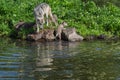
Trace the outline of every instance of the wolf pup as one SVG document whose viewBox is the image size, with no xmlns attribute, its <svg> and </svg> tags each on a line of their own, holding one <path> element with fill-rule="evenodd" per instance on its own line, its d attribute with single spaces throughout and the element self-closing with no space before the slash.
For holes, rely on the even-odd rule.
<svg viewBox="0 0 120 80">
<path fill-rule="evenodd" d="M 49 15 L 51 19 L 55 24 L 57 27 L 57 23 L 53 17 L 50 6 L 49 5 L 45 3 L 42 3 L 40 4 L 34 8 L 34 15 L 36 22 L 37 28 L 37 32 L 39 32 L 39 28 L 42 28 L 43 30 L 43 26 L 45 22 L 45 18 L 46 19 L 47 25 L 48 27 L 48 17 Z M 45 15 L 46 17 L 47 18 L 44 17 Z"/>
<path fill-rule="evenodd" d="M 61 40 L 61 35 L 62 31 L 64 28 L 64 27 L 68 25 L 66 22 L 62 22 L 58 27 L 57 30 L 56 37 L 60 38 L 58 39 Z"/>
</svg>

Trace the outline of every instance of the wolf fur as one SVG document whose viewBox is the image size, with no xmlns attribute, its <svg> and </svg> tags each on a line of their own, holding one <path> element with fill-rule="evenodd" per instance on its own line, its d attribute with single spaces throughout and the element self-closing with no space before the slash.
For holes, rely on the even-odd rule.
<svg viewBox="0 0 120 80">
<path fill-rule="evenodd" d="M 34 14 L 36 22 L 37 28 L 37 32 L 39 32 L 39 27 L 43 29 L 43 25 L 45 24 L 45 20 L 46 18 L 47 25 L 48 27 L 48 16 L 50 16 L 50 17 L 57 27 L 57 23 L 53 17 L 50 6 L 49 5 L 45 3 L 42 3 L 40 4 L 34 8 Z M 45 15 L 46 17 L 47 18 L 44 17 Z"/>
<path fill-rule="evenodd" d="M 68 25 L 66 22 L 62 22 L 58 27 L 57 30 L 56 37 L 60 38 L 58 39 L 61 40 L 61 34 L 63 29 L 66 29 L 64 27 Z"/>
</svg>

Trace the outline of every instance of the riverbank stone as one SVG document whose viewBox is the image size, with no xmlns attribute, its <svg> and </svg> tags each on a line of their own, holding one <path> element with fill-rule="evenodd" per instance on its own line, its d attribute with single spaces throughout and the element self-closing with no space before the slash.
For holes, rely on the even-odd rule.
<svg viewBox="0 0 120 80">
<path fill-rule="evenodd" d="M 62 40 L 69 41 L 82 41 L 84 38 L 80 35 L 78 35 L 75 28 L 67 28 L 65 29 L 64 29 L 61 35 L 62 39 Z"/>
<path fill-rule="evenodd" d="M 38 33 L 28 34 L 27 39 L 27 40 L 32 41 L 39 41 L 43 40 L 48 41 L 52 41 L 57 40 L 56 37 L 56 32 L 55 34 L 56 30 L 52 29 L 44 29 L 42 30 Z M 63 30 L 61 34 L 61 39 L 65 41 L 82 41 L 84 38 L 76 33 L 76 32 L 75 28 L 67 28 Z"/>
</svg>

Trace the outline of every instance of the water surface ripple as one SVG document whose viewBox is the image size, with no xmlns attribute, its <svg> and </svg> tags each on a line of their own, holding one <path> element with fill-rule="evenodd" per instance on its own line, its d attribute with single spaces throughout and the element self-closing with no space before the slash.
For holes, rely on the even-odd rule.
<svg viewBox="0 0 120 80">
<path fill-rule="evenodd" d="M 62 42 L 64 41 L 56 42 L 49 42 L 43 43 L 37 42 L 33 42 L 17 41 L 8 39 L 6 40 L 1 40 L 0 45 L 0 80 L 120 80 L 120 42 L 115 42 L 99 41 L 79 42 Z"/>
</svg>

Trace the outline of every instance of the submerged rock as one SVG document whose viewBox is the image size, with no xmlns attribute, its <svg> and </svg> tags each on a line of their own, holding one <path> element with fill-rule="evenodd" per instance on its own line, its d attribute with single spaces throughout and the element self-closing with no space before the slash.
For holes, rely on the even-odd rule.
<svg viewBox="0 0 120 80">
<path fill-rule="evenodd" d="M 96 36 L 98 35 L 90 35 L 85 37 L 84 40 L 98 40 L 96 39 L 100 40 L 104 40 L 107 39 L 107 36 L 103 34 L 99 34 L 101 35 Z"/>
<path fill-rule="evenodd" d="M 88 35 L 90 36 L 87 36 L 83 39 L 85 40 L 89 40 L 87 41 L 92 40 L 96 40 L 97 38 L 97 36 L 93 35 Z"/>
<path fill-rule="evenodd" d="M 96 37 L 99 39 L 106 39 L 108 37 L 106 35 L 102 34 Z"/>
</svg>

